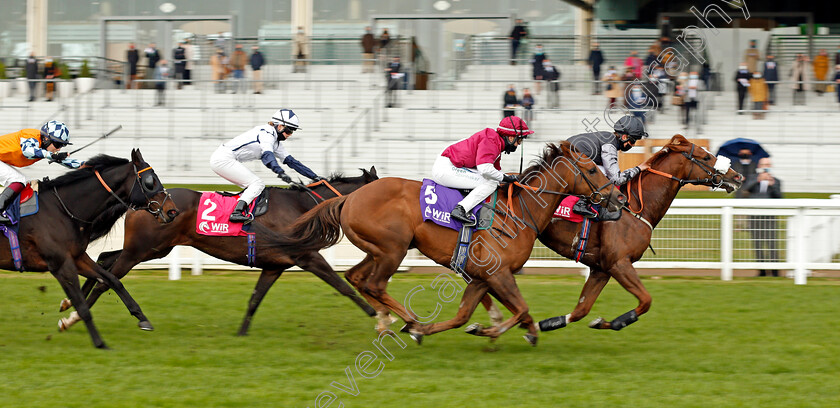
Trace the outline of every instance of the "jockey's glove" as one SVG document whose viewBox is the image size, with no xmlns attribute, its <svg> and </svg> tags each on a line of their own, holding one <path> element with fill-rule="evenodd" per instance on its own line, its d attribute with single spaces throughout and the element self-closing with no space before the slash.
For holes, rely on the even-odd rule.
<svg viewBox="0 0 840 408">
<path fill-rule="evenodd" d="M 288 174 L 284 173 L 280 173 L 282 174 L 278 174 L 278 178 L 279 178 L 285 182 L 288 183 L 292 183 L 292 179 L 291 178 Z"/>
<path fill-rule="evenodd" d="M 62 162 L 68 157 L 68 153 L 64 152 L 54 152 L 51 157 L 51 161 L 58 162 Z"/>
<path fill-rule="evenodd" d="M 517 175 L 509 174 L 505 174 L 502 181 L 505 183 L 514 183 L 518 181 L 518 177 Z"/>
</svg>

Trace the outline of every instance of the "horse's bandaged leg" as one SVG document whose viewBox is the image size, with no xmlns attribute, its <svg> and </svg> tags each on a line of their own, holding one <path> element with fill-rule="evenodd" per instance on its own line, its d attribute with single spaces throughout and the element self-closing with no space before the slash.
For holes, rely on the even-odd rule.
<svg viewBox="0 0 840 408">
<path fill-rule="evenodd" d="M 638 317 L 634 309 L 622 315 L 610 322 L 611 328 L 612 329 L 617 331 L 622 329 L 627 326 L 637 321 Z"/>
<path fill-rule="evenodd" d="M 539 331 L 550 331 L 562 328 L 567 325 L 567 316 L 559 316 L 543 320 L 539 322 Z"/>
</svg>

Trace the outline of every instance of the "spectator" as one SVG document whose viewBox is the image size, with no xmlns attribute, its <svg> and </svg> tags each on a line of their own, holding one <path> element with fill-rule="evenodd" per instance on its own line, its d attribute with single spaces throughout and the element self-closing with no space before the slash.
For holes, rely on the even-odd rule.
<svg viewBox="0 0 840 408">
<path fill-rule="evenodd" d="M 756 173 L 756 168 L 757 164 L 753 159 L 753 155 L 750 149 L 745 148 L 738 151 L 738 160 L 731 162 L 731 168 L 746 177 Z M 735 192 L 735 198 L 745 198 L 749 195 L 746 189 L 746 183 L 740 189 Z"/>
<path fill-rule="evenodd" d="M 634 76 L 633 80 L 641 77 L 642 69 L 642 60 L 638 56 L 637 51 L 631 51 L 630 55 L 625 61 L 625 67 L 630 69 Z"/>
<path fill-rule="evenodd" d="M 834 79 L 835 87 L 838 97 L 838 101 L 840 104 L 840 64 L 839 64 L 835 66 L 835 72 Z"/>
<path fill-rule="evenodd" d="M 743 106 L 745 98 L 747 93 L 747 89 L 749 86 L 749 82 L 751 75 L 747 69 L 748 67 L 746 63 L 742 62 L 736 74 L 735 79 L 737 84 L 738 106 L 738 115 L 742 114 Z"/>
<path fill-rule="evenodd" d="M 810 82 L 808 65 L 809 61 L 808 57 L 803 54 L 798 54 L 791 71 L 791 81 L 793 82 L 791 86 L 794 90 L 794 105 L 805 105 L 805 91 L 810 89 L 809 80 Z"/>
<path fill-rule="evenodd" d="M 685 112 L 685 126 L 688 127 L 690 123 L 691 110 L 697 108 L 699 103 L 699 91 L 703 90 L 702 80 L 699 77 L 698 72 L 692 70 L 689 74 L 686 84 L 686 90 L 684 106 Z"/>
<path fill-rule="evenodd" d="M 764 64 L 764 70 L 763 77 L 767 83 L 768 91 L 768 99 L 770 106 L 775 104 L 775 84 L 774 82 L 778 81 L 778 69 L 773 55 L 768 55 L 766 60 Z"/>
<path fill-rule="evenodd" d="M 304 60 L 308 59 L 307 42 L 307 37 L 302 26 L 298 26 L 297 31 L 295 35 L 294 42 L 296 51 L 295 55 L 298 60 Z M 296 61 L 294 72 L 305 72 L 307 61 Z"/>
<path fill-rule="evenodd" d="M 379 40 L 379 48 L 380 58 L 386 58 L 388 53 L 388 46 L 390 42 L 390 35 L 387 28 L 385 28 L 380 35 Z"/>
<path fill-rule="evenodd" d="M 261 94 L 262 87 L 263 85 L 261 81 L 261 69 L 265 62 L 264 58 L 258 47 L 259 46 L 252 46 L 252 53 L 250 57 L 250 63 L 253 73 L 253 78 L 254 94 Z"/>
<path fill-rule="evenodd" d="M 600 94 L 601 67 L 605 60 L 601 51 L 598 43 L 593 43 L 592 49 L 588 58 L 588 64 L 592 70 L 593 76 L 593 82 L 594 88 L 593 95 Z"/>
<path fill-rule="evenodd" d="M 361 43 L 363 50 L 362 56 L 363 60 L 362 64 L 363 68 L 362 73 L 373 73 L 375 63 L 374 58 L 374 49 L 376 42 L 370 26 L 366 26 L 365 29 L 365 34 L 362 36 Z"/>
<path fill-rule="evenodd" d="M 49 80 L 45 82 L 46 101 L 52 101 L 54 93 L 55 87 L 55 82 L 52 80 L 60 75 L 60 71 L 54 64 L 52 58 L 47 58 L 45 61 L 44 74 L 44 78 Z"/>
<path fill-rule="evenodd" d="M 516 60 L 518 49 L 520 45 L 521 39 L 528 36 L 528 32 L 524 24 L 522 19 L 515 19 L 515 25 L 512 30 L 509 38 L 511 41 L 511 60 L 510 65 L 516 65 Z"/>
<path fill-rule="evenodd" d="M 183 85 L 191 85 L 191 73 L 193 66 L 193 62 L 195 59 L 195 51 L 194 46 L 189 39 L 185 39 L 182 46 L 185 51 L 185 57 L 186 61 L 184 66 L 183 75 Z"/>
<path fill-rule="evenodd" d="M 672 26 L 670 22 L 669 17 L 663 15 L 662 19 L 661 32 L 661 38 L 671 40 L 669 39 L 673 37 L 672 32 Z M 666 48 L 663 44 L 663 49 Z"/>
<path fill-rule="evenodd" d="M 629 92 L 625 95 L 626 101 L 625 106 L 630 109 L 633 116 L 638 118 L 644 124 L 646 121 L 646 112 L 639 110 L 646 107 L 648 102 L 644 89 L 640 83 L 635 83 L 629 86 Z"/>
<path fill-rule="evenodd" d="M 535 101 L 531 93 L 529 88 L 524 88 L 522 98 L 520 102 L 521 105 L 524 109 L 524 113 L 523 118 L 527 122 L 533 121 L 533 106 Z"/>
<path fill-rule="evenodd" d="M 240 91 L 244 93 L 247 89 L 244 85 L 244 70 L 248 60 L 247 54 L 242 49 L 242 44 L 237 44 L 233 53 L 230 59 L 230 63 L 234 80 L 233 92 L 236 93 Z"/>
<path fill-rule="evenodd" d="M 712 72 L 711 67 L 708 61 L 703 61 L 702 68 L 700 76 L 704 86 L 704 90 L 712 90 L 711 84 L 711 80 Z"/>
<path fill-rule="evenodd" d="M 558 81 L 560 77 L 560 73 L 547 57 L 542 63 L 543 65 L 543 79 L 546 83 L 548 94 L 548 108 L 559 108 L 559 85 Z"/>
<path fill-rule="evenodd" d="M 616 103 L 617 99 L 622 97 L 622 93 L 623 89 L 620 82 L 620 78 L 614 66 L 610 66 L 608 70 L 604 76 L 602 80 L 606 83 L 606 96 L 608 99 L 608 106 Z"/>
<path fill-rule="evenodd" d="M 210 57 L 211 73 L 212 71 L 212 78 L 215 82 L 215 93 L 224 93 L 226 88 L 224 82 L 223 82 L 227 73 L 226 57 L 222 49 L 220 47 L 214 55 Z"/>
<path fill-rule="evenodd" d="M 660 64 L 656 64 L 653 69 L 652 76 L 656 81 L 657 93 L 659 102 L 657 107 L 659 111 L 664 112 L 666 111 L 666 107 L 665 98 L 668 91 L 668 85 L 670 81 L 670 78 L 665 71 L 664 67 Z"/>
<path fill-rule="evenodd" d="M 163 106 L 165 98 L 164 97 L 167 81 L 170 77 L 171 72 L 167 62 L 165 59 L 156 64 L 153 75 L 156 81 L 155 85 L 156 91 L 156 106 Z"/>
<path fill-rule="evenodd" d="M 510 84 L 508 89 L 503 96 L 503 105 L 504 109 L 503 113 L 503 117 L 515 116 L 515 109 L 519 102 L 517 98 L 515 89 L 513 84 Z"/>
<path fill-rule="evenodd" d="M 687 116 L 685 104 L 688 97 L 688 73 L 684 72 L 680 72 L 676 78 L 675 87 L 675 100 L 674 104 L 680 106 L 683 111 L 683 117 L 679 119 L 685 128 L 689 125 L 686 121 Z"/>
<path fill-rule="evenodd" d="M 776 217 L 771 215 L 749 215 L 748 220 L 748 227 L 752 236 L 757 262 L 777 262 L 781 260 L 777 249 L 778 229 Z M 759 160 L 755 173 L 747 175 L 747 179 L 742 189 L 749 193 L 749 198 L 760 199 L 777 199 L 782 198 L 781 181 L 772 175 L 772 161 L 768 156 Z M 766 276 L 771 275 L 777 278 L 779 270 L 775 269 L 760 269 L 758 276 Z"/>
<path fill-rule="evenodd" d="M 397 96 L 396 92 L 400 87 L 404 75 L 401 71 L 401 65 L 399 56 L 394 56 L 391 63 L 385 68 L 386 76 L 386 106 L 389 108 L 396 106 Z"/>
<path fill-rule="evenodd" d="M 654 66 L 656 65 L 658 56 L 661 52 L 659 49 L 659 45 L 655 43 L 655 44 L 651 45 L 648 50 L 648 54 L 644 62 L 643 73 L 646 75 L 651 75 Z"/>
<path fill-rule="evenodd" d="M 29 93 L 29 102 L 35 101 L 36 96 L 37 92 L 37 84 L 36 80 L 39 79 L 38 68 L 38 63 L 37 59 L 34 54 L 35 53 L 30 53 L 30 56 L 26 60 L 25 70 L 28 81 Z"/>
<path fill-rule="evenodd" d="M 175 78 L 178 82 L 177 83 L 177 89 L 182 89 L 185 77 L 186 63 L 187 63 L 186 52 L 183 40 L 178 45 L 173 51 L 173 58 L 175 69 Z"/>
<path fill-rule="evenodd" d="M 746 62 L 747 68 L 749 72 L 754 72 L 758 70 L 758 62 L 761 58 L 760 52 L 756 47 L 756 41 L 751 39 L 749 48 L 745 50 L 744 55 L 744 61 Z"/>
<path fill-rule="evenodd" d="M 536 93 L 540 95 L 541 89 L 541 82 L 544 78 L 543 77 L 543 62 L 547 57 L 544 52 L 542 44 L 537 44 L 535 51 L 535 53 L 530 62 L 532 63 L 533 67 L 533 78 L 535 81 L 535 85 Z M 529 121 L 527 118 L 524 120 Z"/>
<path fill-rule="evenodd" d="M 126 85 L 126 89 L 136 89 L 137 69 L 139 58 L 139 54 L 135 47 L 135 43 L 129 43 L 129 47 L 126 53 L 126 56 L 129 70 L 128 81 Z"/>
<path fill-rule="evenodd" d="M 813 61 L 813 68 L 816 81 L 826 81 L 829 67 L 829 59 L 826 50 L 822 49 Z M 823 83 L 816 83 L 814 88 L 817 94 L 821 96 L 826 91 L 827 84 Z"/>
<path fill-rule="evenodd" d="M 154 77 L 155 73 L 154 71 L 157 65 L 160 60 L 160 56 L 159 52 L 156 48 L 156 43 L 150 43 L 148 47 L 144 50 L 144 54 L 148 61 L 147 67 L 146 78 L 151 79 Z"/>
<path fill-rule="evenodd" d="M 218 32 L 217 36 L 215 40 L 214 45 L 215 47 L 223 50 L 223 53 L 225 49 L 226 51 L 227 45 L 227 41 L 223 32 Z"/>
<path fill-rule="evenodd" d="M 755 71 L 751 80 L 749 88 L 751 98 L 754 104 L 753 109 L 757 111 L 762 110 L 766 110 L 766 105 L 769 91 L 765 80 L 759 71 Z M 764 113 L 758 112 L 753 112 L 753 119 L 764 119 Z"/>
</svg>

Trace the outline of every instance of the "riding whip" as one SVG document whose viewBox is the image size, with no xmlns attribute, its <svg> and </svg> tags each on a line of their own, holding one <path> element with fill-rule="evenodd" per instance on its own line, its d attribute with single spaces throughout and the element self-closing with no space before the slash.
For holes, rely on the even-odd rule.
<svg viewBox="0 0 840 408">
<path fill-rule="evenodd" d="M 91 142 L 79 148 L 68 153 L 68 155 L 72 155 L 77 152 L 99 141 L 104 139 L 122 129 L 122 125 L 119 125 L 110 131 L 104 134 L 98 138 Z"/>
</svg>

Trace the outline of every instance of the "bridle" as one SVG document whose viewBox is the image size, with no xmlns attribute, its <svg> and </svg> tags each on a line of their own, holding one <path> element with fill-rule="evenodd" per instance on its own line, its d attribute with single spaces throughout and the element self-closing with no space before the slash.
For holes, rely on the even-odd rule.
<svg viewBox="0 0 840 408">
<path fill-rule="evenodd" d="M 332 186 L 327 180 L 322 179 L 316 182 L 306 185 L 299 183 L 291 183 L 294 185 L 306 191 L 309 195 L 315 202 L 317 204 L 326 200 L 326 199 L 312 189 L 313 188 L 318 186 L 323 185 L 330 189 L 337 197 L 341 197 L 342 195 L 339 191 Z"/>
<path fill-rule="evenodd" d="M 687 184 L 697 184 L 710 185 L 713 187 L 718 188 L 724 184 L 724 172 L 721 171 L 698 160 L 693 156 L 693 152 L 696 145 L 692 144 L 690 152 L 679 152 L 692 163 L 692 168 L 689 172 L 690 175 L 694 165 L 699 167 L 707 174 L 707 178 L 687 179 L 678 178 L 670 174 L 653 169 L 649 169 L 646 171 L 677 181 L 681 187 Z"/>
<path fill-rule="evenodd" d="M 138 171 L 136 165 L 132 164 L 135 175 L 135 179 L 129 194 L 129 202 L 134 194 L 135 188 L 139 185 L 140 190 L 145 200 L 146 204 L 143 208 L 138 204 L 128 203 L 119 197 L 110 187 L 101 175 L 97 169 L 93 171 L 102 186 L 115 198 L 124 206 L 131 211 L 144 210 L 148 212 L 158 219 L 162 216 L 163 208 L 167 200 L 171 200 L 171 196 L 167 190 L 161 184 L 161 188 L 153 190 L 146 188 L 141 179 L 141 173 L 153 168 L 150 166 Z M 92 221 L 84 220 L 77 217 L 70 211 L 60 196 L 55 186 L 53 186 L 53 191 L 64 210 L 72 219 L 88 224 L 92 224 Z M 162 191 L 166 194 L 162 202 L 155 201 L 152 197 Z"/>
</svg>

